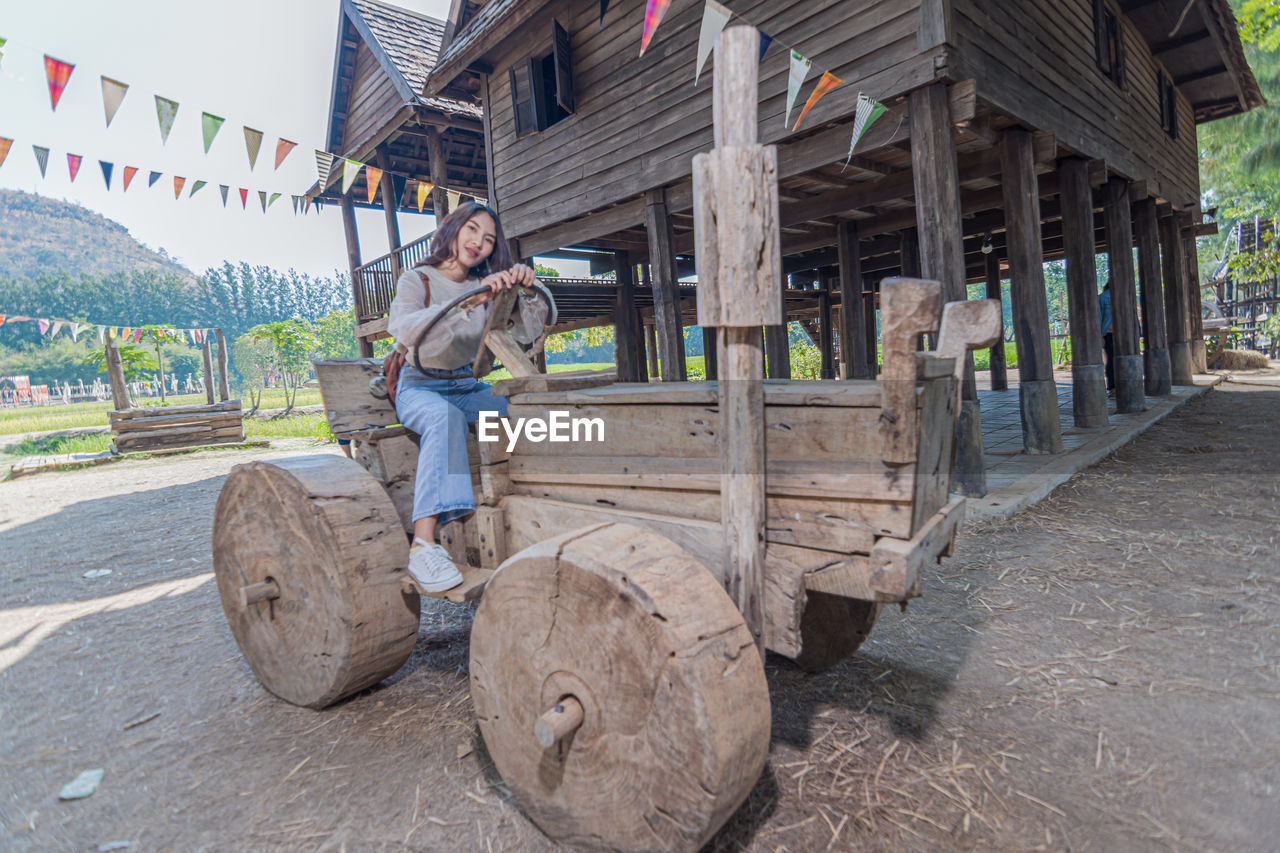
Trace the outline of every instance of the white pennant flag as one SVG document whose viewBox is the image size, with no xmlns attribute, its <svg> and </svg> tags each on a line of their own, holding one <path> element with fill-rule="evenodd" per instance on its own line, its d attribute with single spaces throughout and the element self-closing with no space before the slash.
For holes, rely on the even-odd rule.
<svg viewBox="0 0 1280 853">
<path fill-rule="evenodd" d="M 699 37 L 697 56 L 697 65 L 695 69 L 695 85 L 697 84 L 701 71 L 711 53 L 720 33 L 724 29 L 731 17 L 731 11 L 715 0 L 706 0 Z"/>
<path fill-rule="evenodd" d="M 346 159 L 343 166 L 342 193 L 347 194 L 354 183 L 364 165 L 358 161 Z"/>
<path fill-rule="evenodd" d="M 71 322 L 69 331 L 75 343 L 78 339 L 78 335 L 82 327 L 81 323 L 75 322 Z"/>
<path fill-rule="evenodd" d="M 52 325 L 51 333 L 50 334 L 50 338 L 56 337 L 57 334 L 63 326 L 63 322 L 55 320 Z"/>
<path fill-rule="evenodd" d="M 98 324 L 97 329 L 100 344 L 105 343 L 106 331 L 106 327 Z"/>
<path fill-rule="evenodd" d="M 791 54 L 784 126 L 790 127 L 789 117 L 797 97 L 810 68 L 812 62 L 793 49 Z"/>
<path fill-rule="evenodd" d="M 853 124 L 849 151 L 843 168 L 847 169 L 859 141 L 874 122 L 887 111 L 887 107 L 863 93 L 859 93 L 855 114 L 855 120 Z"/>
</svg>

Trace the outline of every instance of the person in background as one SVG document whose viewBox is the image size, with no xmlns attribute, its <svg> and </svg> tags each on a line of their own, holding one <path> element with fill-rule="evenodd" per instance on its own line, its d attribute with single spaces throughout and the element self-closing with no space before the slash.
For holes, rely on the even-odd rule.
<svg viewBox="0 0 1280 853">
<path fill-rule="evenodd" d="M 1102 291 L 1099 295 L 1099 304 L 1100 326 L 1103 338 L 1106 388 L 1109 396 L 1113 395 L 1115 390 L 1114 347 L 1111 296 L 1112 279 L 1109 277 Z"/>
</svg>

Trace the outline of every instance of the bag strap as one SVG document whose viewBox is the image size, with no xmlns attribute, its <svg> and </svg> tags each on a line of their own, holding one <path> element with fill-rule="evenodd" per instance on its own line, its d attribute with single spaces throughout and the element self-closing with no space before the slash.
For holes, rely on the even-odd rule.
<svg viewBox="0 0 1280 853">
<path fill-rule="evenodd" d="M 429 280 L 425 274 L 415 268 L 414 271 L 419 277 L 423 285 L 425 293 L 424 308 L 430 306 L 431 300 L 431 294 Z"/>
</svg>

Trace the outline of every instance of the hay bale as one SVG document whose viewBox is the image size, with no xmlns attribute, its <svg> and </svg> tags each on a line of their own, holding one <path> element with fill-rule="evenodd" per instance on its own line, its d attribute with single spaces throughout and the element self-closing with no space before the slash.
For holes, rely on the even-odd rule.
<svg viewBox="0 0 1280 853">
<path fill-rule="evenodd" d="M 1242 350 L 1228 349 L 1223 352 L 1220 368 L 1228 370 L 1233 369 L 1265 369 L 1269 367 L 1269 360 L 1263 353 L 1251 350 Z"/>
</svg>

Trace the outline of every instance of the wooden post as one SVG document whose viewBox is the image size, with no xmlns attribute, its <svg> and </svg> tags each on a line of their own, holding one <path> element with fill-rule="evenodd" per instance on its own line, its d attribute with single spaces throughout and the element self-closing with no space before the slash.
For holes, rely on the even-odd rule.
<svg viewBox="0 0 1280 853">
<path fill-rule="evenodd" d="M 830 282 L 835 276 L 835 271 L 830 268 L 819 269 L 818 279 L 819 293 L 819 308 L 818 323 L 820 340 L 818 342 L 820 353 L 820 379 L 834 379 L 836 375 L 833 346 L 833 339 Z"/>
<path fill-rule="evenodd" d="M 1134 208 L 1135 231 L 1138 248 L 1143 324 L 1145 392 L 1150 396 L 1162 396 L 1171 392 L 1170 363 L 1166 332 L 1161 276 L 1158 219 L 1155 199 L 1149 197 L 1137 202 Z"/>
<path fill-rule="evenodd" d="M 203 369 L 204 385 L 208 404 L 212 405 L 215 401 L 213 364 L 211 352 L 211 345 L 207 335 L 202 342 Z"/>
<path fill-rule="evenodd" d="M 990 378 L 992 391 L 1008 391 L 1007 369 L 1004 336 L 1002 327 L 1000 340 L 989 350 Z M 1002 305 L 1002 293 L 1000 267 L 1000 256 L 994 250 L 985 255 L 986 297 Z M 1003 323 L 1003 307 L 1000 315 Z"/>
<path fill-rule="evenodd" d="M 876 309 L 876 295 L 873 284 L 865 280 L 863 284 L 864 289 L 862 293 L 863 303 L 864 333 L 863 338 L 866 350 L 865 356 L 868 369 L 868 377 L 874 379 L 879 371 L 878 363 Z"/>
<path fill-rule="evenodd" d="M 840 379 L 869 379 L 875 377 L 868 365 L 864 305 L 862 290 L 862 276 L 857 225 L 851 221 L 841 221 L 837 226 L 837 251 L 840 281 L 841 301 L 840 311 L 841 323 L 841 354 Z"/>
<path fill-rule="evenodd" d="M 132 407 L 125 378 L 121 359 L 118 348 L 113 338 L 108 334 L 105 339 L 104 348 L 104 356 L 112 394 L 113 404 L 117 411 L 123 411 Z"/>
<path fill-rule="evenodd" d="M 1139 347 L 1136 300 L 1136 282 L 1134 273 L 1132 219 L 1129 199 L 1130 181 L 1113 175 L 1106 184 L 1104 214 L 1106 226 L 1109 264 L 1112 281 L 1113 340 L 1115 357 L 1116 407 L 1118 413 L 1138 413 L 1146 410 L 1142 358 Z"/>
<path fill-rule="evenodd" d="M 364 320 L 365 307 L 363 282 L 360 271 L 361 257 L 353 203 L 349 195 L 343 194 L 340 199 L 340 207 L 347 249 L 353 296 L 355 317 L 357 325 Z M 372 357 L 373 353 L 372 343 L 361 337 L 358 342 L 361 357 Z"/>
<path fill-rule="evenodd" d="M 618 285 L 614 316 L 615 333 L 615 359 L 617 367 L 618 382 L 640 382 L 642 356 L 638 330 L 636 324 L 634 267 L 630 264 L 629 253 L 617 250 L 614 254 L 615 262 L 615 275 Z"/>
<path fill-rule="evenodd" d="M 1011 293 L 1020 378 L 1019 396 L 1024 448 L 1029 453 L 1057 453 L 1062 451 L 1061 428 L 1055 382 L 1053 378 L 1041 239 L 1039 190 L 1035 172 L 1031 133 L 1014 127 L 1001 133 L 1000 148 Z"/>
<path fill-rule="evenodd" d="M 660 367 L 658 359 L 658 350 L 655 326 L 653 323 L 646 323 L 645 327 L 647 360 L 648 364 L 648 382 L 660 381 Z"/>
<path fill-rule="evenodd" d="M 218 347 L 217 367 L 218 371 L 218 392 L 219 400 L 224 402 L 229 400 L 230 396 L 228 379 L 229 361 L 228 346 L 222 328 L 215 331 Z"/>
<path fill-rule="evenodd" d="M 705 376 L 706 380 L 710 381 L 718 379 L 718 368 L 717 335 L 715 327 L 702 327 Z M 788 353 L 788 370 L 789 368 L 789 351 Z"/>
<path fill-rule="evenodd" d="M 694 213 L 699 325 L 718 328 L 720 383 L 721 520 L 724 534 L 725 586 L 741 612 L 760 653 L 764 654 L 765 534 L 765 431 L 761 327 L 783 322 L 776 148 L 757 145 L 757 93 L 759 34 L 754 27 L 737 25 L 722 31 L 716 48 L 713 100 L 714 149 L 693 158 Z M 650 227 L 651 244 L 656 228 Z"/>
<path fill-rule="evenodd" d="M 1165 289 L 1165 303 L 1168 343 L 1171 368 L 1171 381 L 1173 386 L 1188 386 L 1193 384 L 1193 365 L 1189 340 L 1189 315 L 1187 305 L 1187 272 L 1179 216 L 1172 213 L 1160 219 L 1160 233 Z"/>
<path fill-rule="evenodd" d="M 394 179 L 388 167 L 388 161 L 383 148 L 378 148 L 376 152 L 377 167 L 383 171 L 381 187 L 381 200 L 383 208 L 391 260 L 393 283 L 398 281 L 401 270 L 400 257 L 397 251 L 402 245 L 398 226 L 397 215 L 398 201 L 395 194 Z"/>
<path fill-rule="evenodd" d="M 916 202 L 917 237 L 919 244 L 920 277 L 941 282 L 942 303 L 967 300 L 966 274 L 958 172 L 947 84 L 936 83 L 911 92 L 909 98 L 912 168 Z M 966 350 L 961 408 L 958 414 L 952 484 L 955 491 L 968 496 L 986 495 L 984 457 L 979 409 L 971 353 Z"/>
<path fill-rule="evenodd" d="M 445 186 L 448 182 L 447 171 L 447 147 L 438 130 L 434 127 L 427 127 L 425 133 L 425 143 L 429 164 L 429 173 L 433 187 L 431 195 L 433 211 L 437 224 L 448 214 L 448 198 Z"/>
<path fill-rule="evenodd" d="M 767 367 L 767 379 L 789 379 L 791 373 L 789 343 L 789 330 L 785 299 L 785 287 L 778 293 L 782 302 L 781 309 L 783 321 L 780 325 L 764 326 L 764 344 Z"/>
<path fill-rule="evenodd" d="M 662 381 L 685 381 L 687 376 L 683 337 L 683 326 L 677 290 L 676 264 L 673 229 L 663 190 L 646 191 L 645 219 L 650 253 L 650 263 L 653 281 L 652 292 Z"/>
<path fill-rule="evenodd" d="M 1072 355 L 1073 411 L 1075 427 L 1088 429 L 1108 426 L 1107 393 L 1103 357 L 1095 257 L 1096 253 L 1092 192 L 1090 185 L 1088 160 L 1069 156 L 1060 162 L 1060 174 L 1063 241 L 1066 264 L 1066 279 Z"/>
<path fill-rule="evenodd" d="M 1187 257 L 1188 291 L 1188 307 L 1190 323 L 1190 346 L 1194 372 L 1203 374 L 1208 372 L 1207 352 L 1204 340 L 1202 300 L 1199 271 L 1198 244 L 1195 233 L 1191 231 L 1184 231 L 1184 241 Z M 1193 216 L 1189 224 L 1194 223 L 1198 216 Z"/>
</svg>

